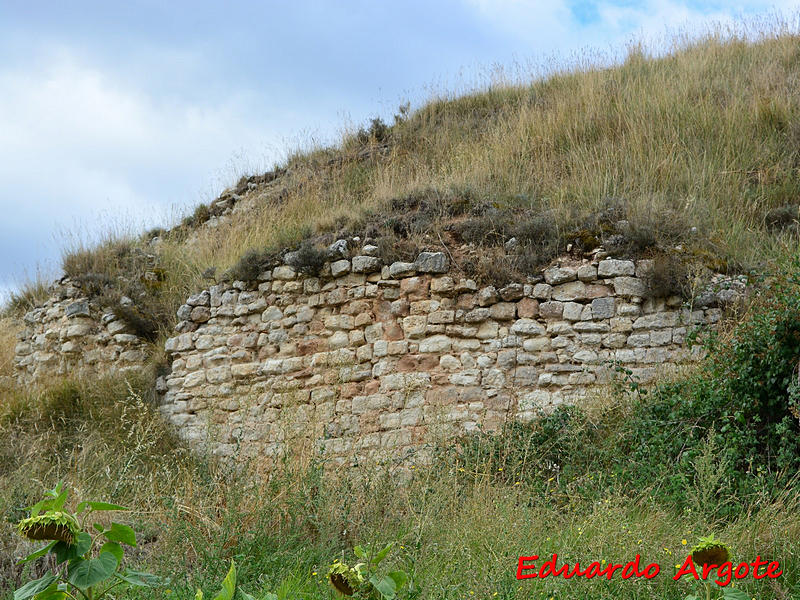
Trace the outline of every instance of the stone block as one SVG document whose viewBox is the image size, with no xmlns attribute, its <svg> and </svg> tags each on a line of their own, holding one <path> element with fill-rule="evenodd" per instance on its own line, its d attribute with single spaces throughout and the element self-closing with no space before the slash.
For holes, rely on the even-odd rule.
<svg viewBox="0 0 800 600">
<path fill-rule="evenodd" d="M 444 295 L 449 295 L 455 293 L 455 282 L 451 277 L 446 276 L 442 277 L 438 277 L 431 280 L 430 287 L 431 292 Z"/>
<path fill-rule="evenodd" d="M 532 293 L 533 297 L 542 300 L 550 300 L 552 296 L 552 286 L 548 284 L 543 283 L 539 283 L 533 286 Z"/>
<path fill-rule="evenodd" d="M 414 338 L 422 337 L 425 333 L 427 318 L 425 315 L 413 315 L 402 319 L 402 327 L 407 337 Z"/>
<path fill-rule="evenodd" d="M 416 269 L 420 272 L 425 273 L 446 273 L 449 268 L 449 262 L 447 256 L 442 252 L 421 252 L 418 256 L 415 262 Z"/>
<path fill-rule="evenodd" d="M 391 276 L 397 278 L 401 277 L 410 276 L 416 274 L 416 266 L 414 263 L 400 262 L 393 262 L 389 267 L 389 271 Z"/>
<path fill-rule="evenodd" d="M 516 304 L 509 302 L 501 302 L 493 305 L 489 308 L 489 314 L 491 318 L 498 320 L 513 320 L 516 315 Z"/>
<path fill-rule="evenodd" d="M 588 282 L 596 280 L 598 276 L 598 272 L 597 268 L 593 265 L 583 265 L 578 268 L 577 273 L 577 278 L 581 281 Z"/>
<path fill-rule="evenodd" d="M 571 321 L 576 321 L 580 320 L 584 305 L 579 303 L 571 302 L 565 302 L 563 307 L 563 311 L 562 315 L 563 319 Z"/>
<path fill-rule="evenodd" d="M 552 267 L 545 270 L 544 273 L 545 282 L 550 285 L 554 286 L 560 284 L 573 281 L 577 279 L 577 273 L 576 269 L 570 268 Z"/>
<path fill-rule="evenodd" d="M 297 275 L 296 271 L 293 266 L 287 265 L 282 265 L 277 267 L 273 270 L 272 275 L 273 279 L 278 280 L 287 281 L 295 279 Z"/>
<path fill-rule="evenodd" d="M 572 282 L 557 285 L 553 288 L 552 299 L 558 301 L 569 301 L 582 300 L 588 298 L 587 293 L 586 284 L 581 281 L 570 281 Z"/>
<path fill-rule="evenodd" d="M 615 293 L 620 296 L 633 297 L 644 297 L 646 294 L 646 288 L 644 282 L 638 278 L 625 276 L 621 276 L 613 279 L 613 285 Z"/>
<path fill-rule="evenodd" d="M 349 260 L 342 259 L 334 262 L 330 265 L 332 277 L 339 277 L 345 275 L 349 273 L 351 269 L 351 264 Z"/>
<path fill-rule="evenodd" d="M 512 325 L 511 330 L 514 333 L 522 335 L 535 335 L 540 336 L 545 334 L 546 330 L 544 326 L 540 323 L 531 319 L 519 319 Z"/>
<path fill-rule="evenodd" d="M 616 300 L 612 297 L 605 298 L 597 298 L 591 301 L 592 317 L 595 319 L 609 319 L 615 316 L 616 312 Z"/>
<path fill-rule="evenodd" d="M 419 344 L 419 353 L 440 353 L 449 352 L 452 346 L 452 340 L 445 335 L 437 335 L 421 340 Z"/>
<path fill-rule="evenodd" d="M 532 318 L 538 316 L 539 312 L 539 303 L 536 299 L 526 297 L 520 300 L 517 304 L 517 313 L 520 318 Z"/>
<path fill-rule="evenodd" d="M 477 293 L 476 298 L 479 306 L 484 307 L 488 306 L 497 302 L 498 300 L 498 296 L 496 290 L 493 286 L 490 286 L 483 288 Z"/>
<path fill-rule="evenodd" d="M 373 273 L 381 270 L 382 262 L 380 258 L 372 256 L 366 256 L 362 255 L 353 257 L 352 262 L 352 271 L 355 273 Z"/>
<path fill-rule="evenodd" d="M 553 301 L 547 301 L 549 302 L 544 302 L 539 305 L 539 314 L 542 318 L 549 319 L 561 319 L 563 314 L 564 305 L 563 302 Z"/>
<path fill-rule="evenodd" d="M 502 299 L 507 302 L 512 302 L 521 299 L 524 294 L 524 285 L 517 283 L 511 283 L 500 289 L 498 293 Z"/>
<path fill-rule="evenodd" d="M 635 274 L 635 266 L 634 261 L 609 259 L 604 259 L 598 265 L 598 276 L 602 278 L 607 277 L 632 276 Z"/>
</svg>

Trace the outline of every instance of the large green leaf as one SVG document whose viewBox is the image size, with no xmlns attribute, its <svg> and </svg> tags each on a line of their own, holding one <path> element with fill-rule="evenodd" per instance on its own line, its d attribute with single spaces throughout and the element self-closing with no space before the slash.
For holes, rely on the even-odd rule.
<svg viewBox="0 0 800 600">
<path fill-rule="evenodd" d="M 68 597 L 65 584 L 59 585 L 54 583 L 45 590 L 41 592 L 34 597 L 34 600 L 64 600 Z"/>
<path fill-rule="evenodd" d="M 369 580 L 373 586 L 381 595 L 385 600 L 392 600 L 396 596 L 397 588 L 394 580 L 387 576 L 380 579 L 373 575 Z"/>
<path fill-rule="evenodd" d="M 53 552 L 56 556 L 57 564 L 83 556 L 92 547 L 92 538 L 87 532 L 80 532 L 77 536 L 74 544 L 67 544 L 62 541 L 57 542 L 53 548 Z"/>
<path fill-rule="evenodd" d="M 77 513 L 81 513 L 87 508 L 93 511 L 126 511 L 130 509 L 120 505 L 105 502 L 83 501 L 77 505 Z"/>
<path fill-rule="evenodd" d="M 381 550 L 372 558 L 371 563 L 373 566 L 377 565 L 384 560 L 391 550 L 394 544 L 390 543 L 385 547 Z"/>
<path fill-rule="evenodd" d="M 40 549 L 30 554 L 18 562 L 17 564 L 22 564 L 36 559 L 47 554 L 57 543 L 56 541 L 52 541 L 47 545 Z"/>
<path fill-rule="evenodd" d="M 353 551 L 356 556 L 357 557 L 362 560 L 368 560 L 368 558 L 366 550 L 359 545 L 356 545 L 353 549 Z"/>
<path fill-rule="evenodd" d="M 57 576 L 49 573 L 41 578 L 30 582 L 15 591 L 13 598 L 13 600 L 26 600 L 45 590 L 58 580 Z"/>
<path fill-rule="evenodd" d="M 128 583 L 128 584 L 140 587 L 153 587 L 164 584 L 165 580 L 158 576 L 149 573 L 137 571 L 131 569 L 127 569 L 123 571 L 115 574 L 117 578 Z"/>
<path fill-rule="evenodd" d="M 407 581 L 408 577 L 405 571 L 398 570 L 387 573 L 387 577 L 391 578 L 395 582 L 396 588 L 398 591 L 404 587 Z"/>
<path fill-rule="evenodd" d="M 71 584 L 80 589 L 84 590 L 97 584 L 109 578 L 115 571 L 118 565 L 116 557 L 110 553 L 106 552 L 100 554 L 96 559 L 86 559 L 78 558 L 70 562 L 68 571 L 69 575 L 68 580 Z"/>
<path fill-rule="evenodd" d="M 213 600 L 233 600 L 236 587 L 236 571 L 235 564 L 231 560 L 231 566 L 225 578 L 222 583 L 222 588 L 219 593 L 215 596 Z"/>
<path fill-rule="evenodd" d="M 119 543 L 110 541 L 103 544 L 103 545 L 100 549 L 100 553 L 106 552 L 110 553 L 116 557 L 118 564 L 122 561 L 124 554 L 123 549 Z"/>
<path fill-rule="evenodd" d="M 122 543 L 134 547 L 137 545 L 135 533 L 131 527 L 117 523 L 112 523 L 110 528 L 103 531 L 103 534 L 107 540 Z"/>
</svg>

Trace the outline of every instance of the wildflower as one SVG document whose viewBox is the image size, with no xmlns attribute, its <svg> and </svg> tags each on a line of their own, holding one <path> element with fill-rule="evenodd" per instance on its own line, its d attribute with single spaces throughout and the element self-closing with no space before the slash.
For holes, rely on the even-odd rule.
<svg viewBox="0 0 800 600">
<path fill-rule="evenodd" d="M 686 539 L 682 539 L 681 542 L 681 544 L 685 546 L 688 543 Z"/>
</svg>

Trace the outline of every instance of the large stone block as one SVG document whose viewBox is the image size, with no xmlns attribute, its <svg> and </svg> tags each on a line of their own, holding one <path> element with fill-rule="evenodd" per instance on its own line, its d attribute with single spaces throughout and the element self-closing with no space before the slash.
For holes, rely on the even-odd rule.
<svg viewBox="0 0 800 600">
<path fill-rule="evenodd" d="M 415 262 L 416 269 L 420 272 L 425 273 L 444 273 L 448 271 L 449 267 L 449 262 L 447 256 L 442 252 L 421 252 L 418 256 Z"/>
<path fill-rule="evenodd" d="M 609 259 L 600 261 L 597 272 L 599 277 L 633 276 L 635 273 L 635 266 L 634 261 Z"/>
</svg>

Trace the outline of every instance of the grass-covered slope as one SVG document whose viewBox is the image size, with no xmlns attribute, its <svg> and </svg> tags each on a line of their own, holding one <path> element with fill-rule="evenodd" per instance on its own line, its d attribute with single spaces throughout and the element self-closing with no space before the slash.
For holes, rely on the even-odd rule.
<svg viewBox="0 0 800 600">
<path fill-rule="evenodd" d="M 148 376 L 137 380 L 65 381 L 43 389 L 21 389 L 10 383 L 16 315 L 47 291 L 34 285 L 0 318 L 0 598 L 50 566 L 45 558 L 22 567 L 16 559 L 36 547 L 17 536 L 14 525 L 43 491 L 63 479 L 78 495 L 132 506 L 122 518 L 141 534 L 127 565 L 172 578 L 169 586 L 142 594 L 119 590 L 116 598 L 193 598 L 197 585 L 214 592 L 234 559 L 244 591 L 278 591 L 278 598 L 333 598 L 324 574 L 335 557 L 351 561 L 354 544 L 397 542 L 387 567 L 404 569 L 412 582 L 401 598 L 622 598 L 680 600 L 698 588 L 670 578 L 698 537 L 712 533 L 731 545 L 735 560 L 779 559 L 785 573 L 778 579 L 736 582 L 749 598 L 800 598 L 799 404 L 800 269 L 787 258 L 796 253 L 800 173 L 800 38 L 780 31 L 751 42 L 724 35 L 681 45 L 661 59 L 634 52 L 619 67 L 571 71 L 526 84 L 498 85 L 464 96 L 437 99 L 387 125 L 377 121 L 335 147 L 297 154 L 270 174 L 245 178 L 210 206 L 201 206 L 179 227 L 65 252 L 64 270 L 113 306 L 123 294 L 134 298 L 142 326 L 156 342 L 187 295 L 215 278 L 247 275 L 284 247 L 306 243 L 306 256 L 342 235 L 374 239 L 387 260 L 409 257 L 422 248 L 447 246 L 465 273 L 476 278 L 523 276 L 568 248 L 577 255 L 601 244 L 622 255 L 664 255 L 673 261 L 731 270 L 764 269 L 788 275 L 763 283 L 761 299 L 737 316 L 744 324 L 723 329 L 708 361 L 682 379 L 643 390 L 621 373 L 620 384 L 582 407 L 563 408 L 533 424 L 509 426 L 501 435 L 430 441 L 436 449 L 434 463 L 410 470 L 401 484 L 393 471 L 322 474 L 321 464 L 288 456 L 283 469 L 267 474 L 226 467 L 189 453 L 158 417 Z M 515 580 L 518 555 L 556 553 L 564 561 L 659 562 L 663 574 L 651 581 Z M 236 194 L 235 211 L 217 219 Z M 518 247 L 506 250 L 508 238 L 517 237 Z"/>
<path fill-rule="evenodd" d="M 286 246 L 295 247 L 304 240 L 319 247 L 347 234 L 375 239 L 387 260 L 413 257 L 419 249 L 448 247 L 467 276 L 488 280 L 523 276 L 568 249 L 577 254 L 603 244 L 619 254 L 668 252 L 717 270 L 749 270 L 788 252 L 796 246 L 800 170 L 800 37 L 777 29 L 753 42 L 723 34 L 677 44 L 671 53 L 655 59 L 633 49 L 623 63 L 613 67 L 576 69 L 526 83 L 497 83 L 464 96 L 436 98 L 413 112 L 402 108 L 391 125 L 375 120 L 369 127 L 345 137 L 340 145 L 296 154 L 269 174 L 243 179 L 234 189 L 242 198 L 232 216 L 213 228 L 206 223 L 220 205 L 200 206 L 179 227 L 130 239 L 112 239 L 97 247 L 67 249 L 64 264 L 67 274 L 84 279 L 112 302 L 121 294 L 141 297 L 142 310 L 166 327 L 186 294 L 209 282 L 200 277 L 212 267 L 219 278 L 242 261 L 263 262 Z M 155 269 L 155 285 L 143 285 L 142 274 Z M 516 236 L 519 246 L 509 253 L 501 244 Z M 158 233 L 162 242 L 155 247 L 149 241 Z"/>
</svg>

